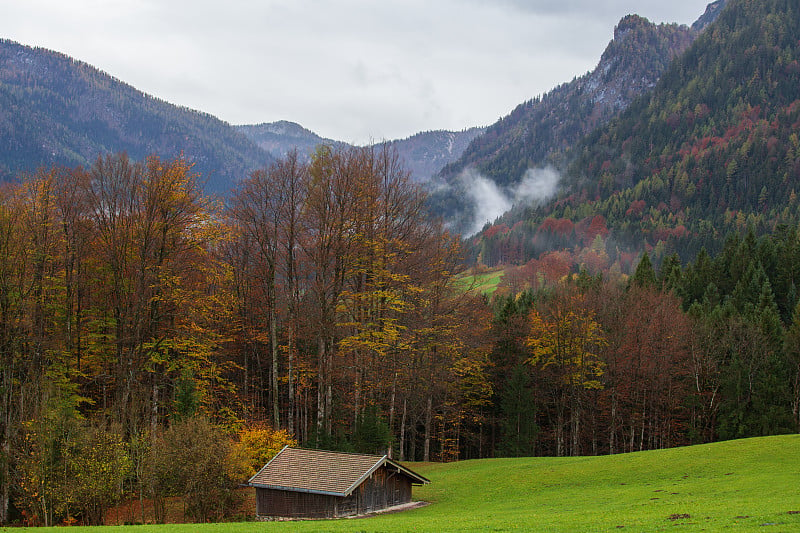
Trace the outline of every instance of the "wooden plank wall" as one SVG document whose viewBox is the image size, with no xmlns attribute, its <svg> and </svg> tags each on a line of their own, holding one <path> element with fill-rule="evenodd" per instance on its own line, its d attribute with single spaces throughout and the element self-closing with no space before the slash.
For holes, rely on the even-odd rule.
<svg viewBox="0 0 800 533">
<path fill-rule="evenodd" d="M 280 490 L 256 488 L 256 511 L 258 516 L 275 516 L 299 518 L 329 518 L 349 516 L 373 512 L 392 506 L 410 502 L 412 493 L 411 480 L 405 475 L 390 471 L 382 466 L 367 479 L 348 497 L 342 497 Z"/>
</svg>

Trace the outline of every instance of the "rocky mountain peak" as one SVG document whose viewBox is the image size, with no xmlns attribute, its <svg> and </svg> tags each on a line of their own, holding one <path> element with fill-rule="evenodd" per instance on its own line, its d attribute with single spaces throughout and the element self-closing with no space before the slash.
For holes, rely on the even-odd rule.
<svg viewBox="0 0 800 533">
<path fill-rule="evenodd" d="M 647 19 L 641 16 L 634 14 L 623 17 L 614 29 L 614 40 L 620 40 L 631 31 L 637 28 L 652 25 L 652 23 Z"/>
<path fill-rule="evenodd" d="M 708 5 L 704 14 L 693 23 L 692 29 L 699 32 L 715 21 L 719 14 L 726 5 L 728 0 L 716 0 Z"/>
</svg>

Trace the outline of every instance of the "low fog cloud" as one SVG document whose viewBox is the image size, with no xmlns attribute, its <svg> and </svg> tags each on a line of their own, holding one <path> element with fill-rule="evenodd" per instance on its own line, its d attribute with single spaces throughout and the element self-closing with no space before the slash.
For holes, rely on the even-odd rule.
<svg viewBox="0 0 800 533">
<path fill-rule="evenodd" d="M 555 195 L 560 179 L 560 174 L 552 167 L 528 169 L 524 175 L 522 182 L 514 189 L 514 205 L 529 204 L 543 201 Z"/>
<path fill-rule="evenodd" d="M 512 205 L 512 201 L 496 184 L 473 169 L 467 169 L 461 174 L 460 179 L 474 207 L 475 219 L 468 232 L 469 235 L 477 233 L 487 221 L 492 221 L 510 209 Z"/>
<path fill-rule="evenodd" d="M 507 189 L 501 187 L 472 168 L 466 170 L 458 177 L 474 207 L 474 220 L 468 231 L 469 236 L 479 232 L 487 222 L 492 222 L 516 205 L 532 205 L 548 199 L 556 193 L 560 179 L 560 174 L 552 167 L 528 169 L 524 175 L 522 181 L 514 187 Z"/>
</svg>

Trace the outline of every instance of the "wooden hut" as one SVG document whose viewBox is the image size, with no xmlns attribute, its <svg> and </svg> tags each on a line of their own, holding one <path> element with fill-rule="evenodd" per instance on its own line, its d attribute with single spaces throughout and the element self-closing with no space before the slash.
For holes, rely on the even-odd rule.
<svg viewBox="0 0 800 533">
<path fill-rule="evenodd" d="M 258 518 L 277 517 L 308 518 L 330 518 L 359 515 L 410 502 L 412 493 L 412 485 L 428 484 L 428 480 L 385 456 L 366 455 L 294 448 L 286 446 L 249 481 L 249 485 L 256 488 L 256 514 Z"/>
</svg>

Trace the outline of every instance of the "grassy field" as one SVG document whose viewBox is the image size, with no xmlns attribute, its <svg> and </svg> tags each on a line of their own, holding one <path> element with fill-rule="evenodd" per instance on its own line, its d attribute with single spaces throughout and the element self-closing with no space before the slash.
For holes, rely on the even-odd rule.
<svg viewBox="0 0 800 533">
<path fill-rule="evenodd" d="M 493 269 L 476 274 L 463 273 L 456 277 L 456 286 L 464 291 L 471 290 L 479 293 L 492 295 L 496 289 L 498 285 L 502 280 L 506 272 L 501 269 Z"/>
<path fill-rule="evenodd" d="M 602 457 L 501 459 L 470 461 L 446 464 L 417 464 L 412 467 L 433 481 L 431 485 L 415 489 L 415 498 L 432 502 L 430 506 L 405 512 L 367 518 L 324 521 L 76 528 L 70 530 L 99 532 L 122 531 L 172 533 L 191 531 L 237 533 L 284 531 L 656 531 L 800 531 L 800 435 L 734 441 L 676 449 Z M 65 530 L 52 528 L 29 530 L 40 532 Z"/>
</svg>

